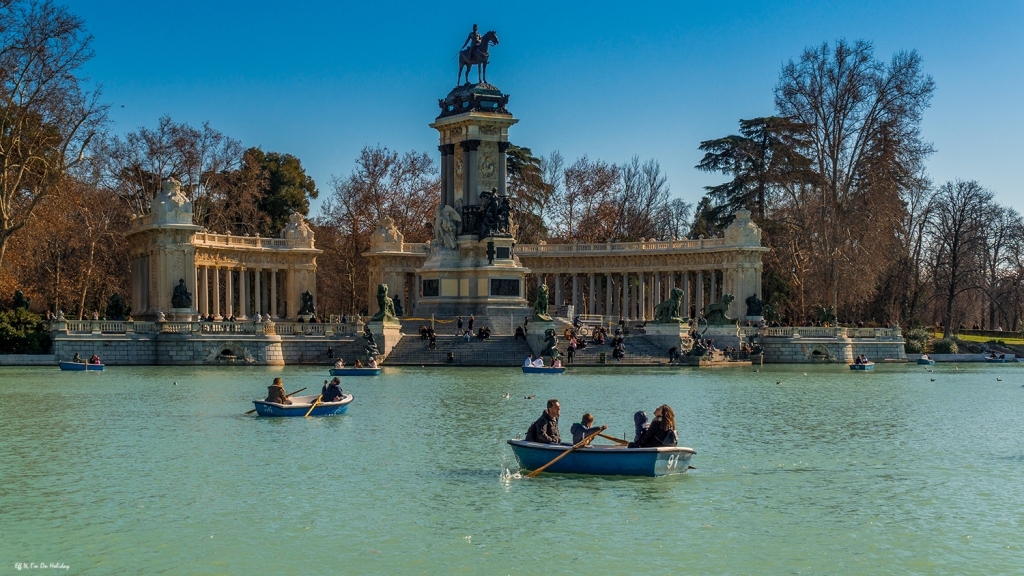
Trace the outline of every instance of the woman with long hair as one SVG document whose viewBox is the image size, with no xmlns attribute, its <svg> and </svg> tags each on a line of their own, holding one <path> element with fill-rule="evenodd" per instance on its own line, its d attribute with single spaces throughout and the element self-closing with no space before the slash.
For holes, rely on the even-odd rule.
<svg viewBox="0 0 1024 576">
<path fill-rule="evenodd" d="M 641 436 L 638 447 L 651 447 L 676 446 L 678 441 L 678 435 L 675 429 L 674 411 L 666 403 L 655 410 L 654 414 L 655 418 Z"/>
</svg>

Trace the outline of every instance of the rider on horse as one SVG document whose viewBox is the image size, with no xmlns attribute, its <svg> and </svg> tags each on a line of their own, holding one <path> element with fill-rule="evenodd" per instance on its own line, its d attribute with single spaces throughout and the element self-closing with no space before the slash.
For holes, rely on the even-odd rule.
<svg viewBox="0 0 1024 576">
<path fill-rule="evenodd" d="M 473 24 L 472 30 L 465 41 L 463 47 L 459 50 L 465 49 L 468 44 L 469 46 L 469 51 L 468 56 L 471 63 L 476 55 L 477 48 L 482 43 L 482 38 L 478 31 L 478 24 Z"/>
</svg>

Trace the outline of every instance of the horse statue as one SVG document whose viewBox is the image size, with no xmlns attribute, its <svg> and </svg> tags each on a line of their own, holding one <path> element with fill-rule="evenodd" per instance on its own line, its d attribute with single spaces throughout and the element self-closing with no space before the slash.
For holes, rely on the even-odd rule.
<svg viewBox="0 0 1024 576">
<path fill-rule="evenodd" d="M 478 69 L 478 83 L 486 83 L 486 69 L 489 59 L 489 45 L 499 45 L 498 37 L 494 31 L 489 31 L 481 37 L 480 44 L 475 47 L 469 47 L 461 51 L 459 55 L 459 63 L 460 65 L 457 86 L 461 83 L 463 72 L 463 68 L 465 67 L 466 84 L 469 84 L 469 76 L 470 70 L 473 65 L 477 65 Z"/>
</svg>

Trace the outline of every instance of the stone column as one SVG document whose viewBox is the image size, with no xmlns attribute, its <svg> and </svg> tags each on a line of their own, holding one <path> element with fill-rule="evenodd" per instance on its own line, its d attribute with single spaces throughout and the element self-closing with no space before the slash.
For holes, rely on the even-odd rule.
<svg viewBox="0 0 1024 576">
<path fill-rule="evenodd" d="M 209 314 L 209 294 L 208 271 L 208 267 L 204 266 L 201 271 L 200 278 L 201 290 L 199 294 L 200 314 L 205 315 Z"/>
<path fill-rule="evenodd" d="M 236 316 L 240 319 L 248 318 L 250 314 L 250 290 L 249 271 L 244 268 L 239 271 L 239 305 L 240 313 Z"/>
<path fill-rule="evenodd" d="M 509 142 L 506 141 L 497 143 L 498 153 L 498 167 L 499 171 L 498 186 L 498 194 L 502 196 L 507 194 L 506 185 L 507 187 L 507 160 L 506 151 L 510 144 Z"/>
<path fill-rule="evenodd" d="M 464 173 L 464 192 L 463 205 L 479 205 L 478 174 L 477 157 L 480 140 L 464 140 L 460 144 L 464 152 L 464 161 L 463 165 Z"/>
<path fill-rule="evenodd" d="M 624 273 L 623 278 L 623 312 L 622 317 L 628 321 L 630 318 L 630 275 Z"/>
<path fill-rule="evenodd" d="M 596 304 L 596 293 L 595 276 L 592 272 L 589 275 L 589 289 L 588 312 L 589 315 L 593 315 L 596 314 L 595 308 Z"/>
<path fill-rule="evenodd" d="M 690 272 L 686 272 L 682 274 L 683 304 L 683 309 L 686 317 L 691 317 L 690 306 Z"/>
<path fill-rule="evenodd" d="M 719 300 L 717 288 L 718 284 L 717 280 L 718 272 L 717 270 L 711 270 L 710 273 L 711 276 L 710 281 L 710 289 L 709 304 L 715 303 Z"/>
<path fill-rule="evenodd" d="M 639 308 L 638 318 L 643 319 L 647 317 L 646 302 L 647 301 L 645 293 L 646 283 L 646 275 L 642 273 L 638 276 Z"/>
<path fill-rule="evenodd" d="M 704 272 L 700 270 L 697 274 L 696 295 L 696 309 L 698 315 L 704 306 Z"/>
<path fill-rule="evenodd" d="M 213 272 L 214 270 L 213 301 L 213 314 L 215 318 L 220 319 L 220 304 L 221 300 L 220 287 L 220 268 L 214 267 Z"/>
<path fill-rule="evenodd" d="M 556 307 L 563 305 L 564 302 L 563 297 L 563 290 L 564 284 L 562 280 L 561 274 L 554 274 L 555 290 L 555 298 L 554 303 Z"/>
<path fill-rule="evenodd" d="M 579 314 L 580 307 L 580 298 L 578 281 L 579 275 L 573 272 L 572 277 L 572 303 L 574 310 L 574 314 Z"/>
<path fill-rule="evenodd" d="M 229 268 L 227 269 L 226 280 L 225 305 L 225 316 L 231 317 L 234 312 L 233 278 L 233 270 Z"/>
<path fill-rule="evenodd" d="M 675 288 L 675 272 L 671 272 L 667 274 L 667 281 L 666 298 L 671 295 L 672 290 Z"/>
<path fill-rule="evenodd" d="M 545 275 L 541 274 L 537 274 L 537 288 L 539 289 L 545 282 Z"/>
<path fill-rule="evenodd" d="M 274 319 L 278 318 L 277 301 L 277 270 L 273 269 L 270 274 L 271 277 L 270 282 L 270 309 L 271 317 Z"/>
<path fill-rule="evenodd" d="M 258 269 L 254 271 L 254 312 L 262 314 L 263 311 L 262 306 L 262 284 L 261 280 L 262 270 Z"/>
<path fill-rule="evenodd" d="M 604 274 L 605 304 L 605 316 L 610 317 L 613 315 L 612 297 L 613 291 L 613 279 L 611 274 Z"/>
</svg>

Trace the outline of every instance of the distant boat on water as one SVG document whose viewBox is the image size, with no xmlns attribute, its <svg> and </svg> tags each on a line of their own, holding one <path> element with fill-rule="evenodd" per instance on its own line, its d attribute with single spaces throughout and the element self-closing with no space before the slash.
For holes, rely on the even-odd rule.
<svg viewBox="0 0 1024 576">
<path fill-rule="evenodd" d="M 90 364 L 82 362 L 68 362 L 62 361 L 59 364 L 62 371 L 104 371 L 104 364 Z"/>
</svg>

